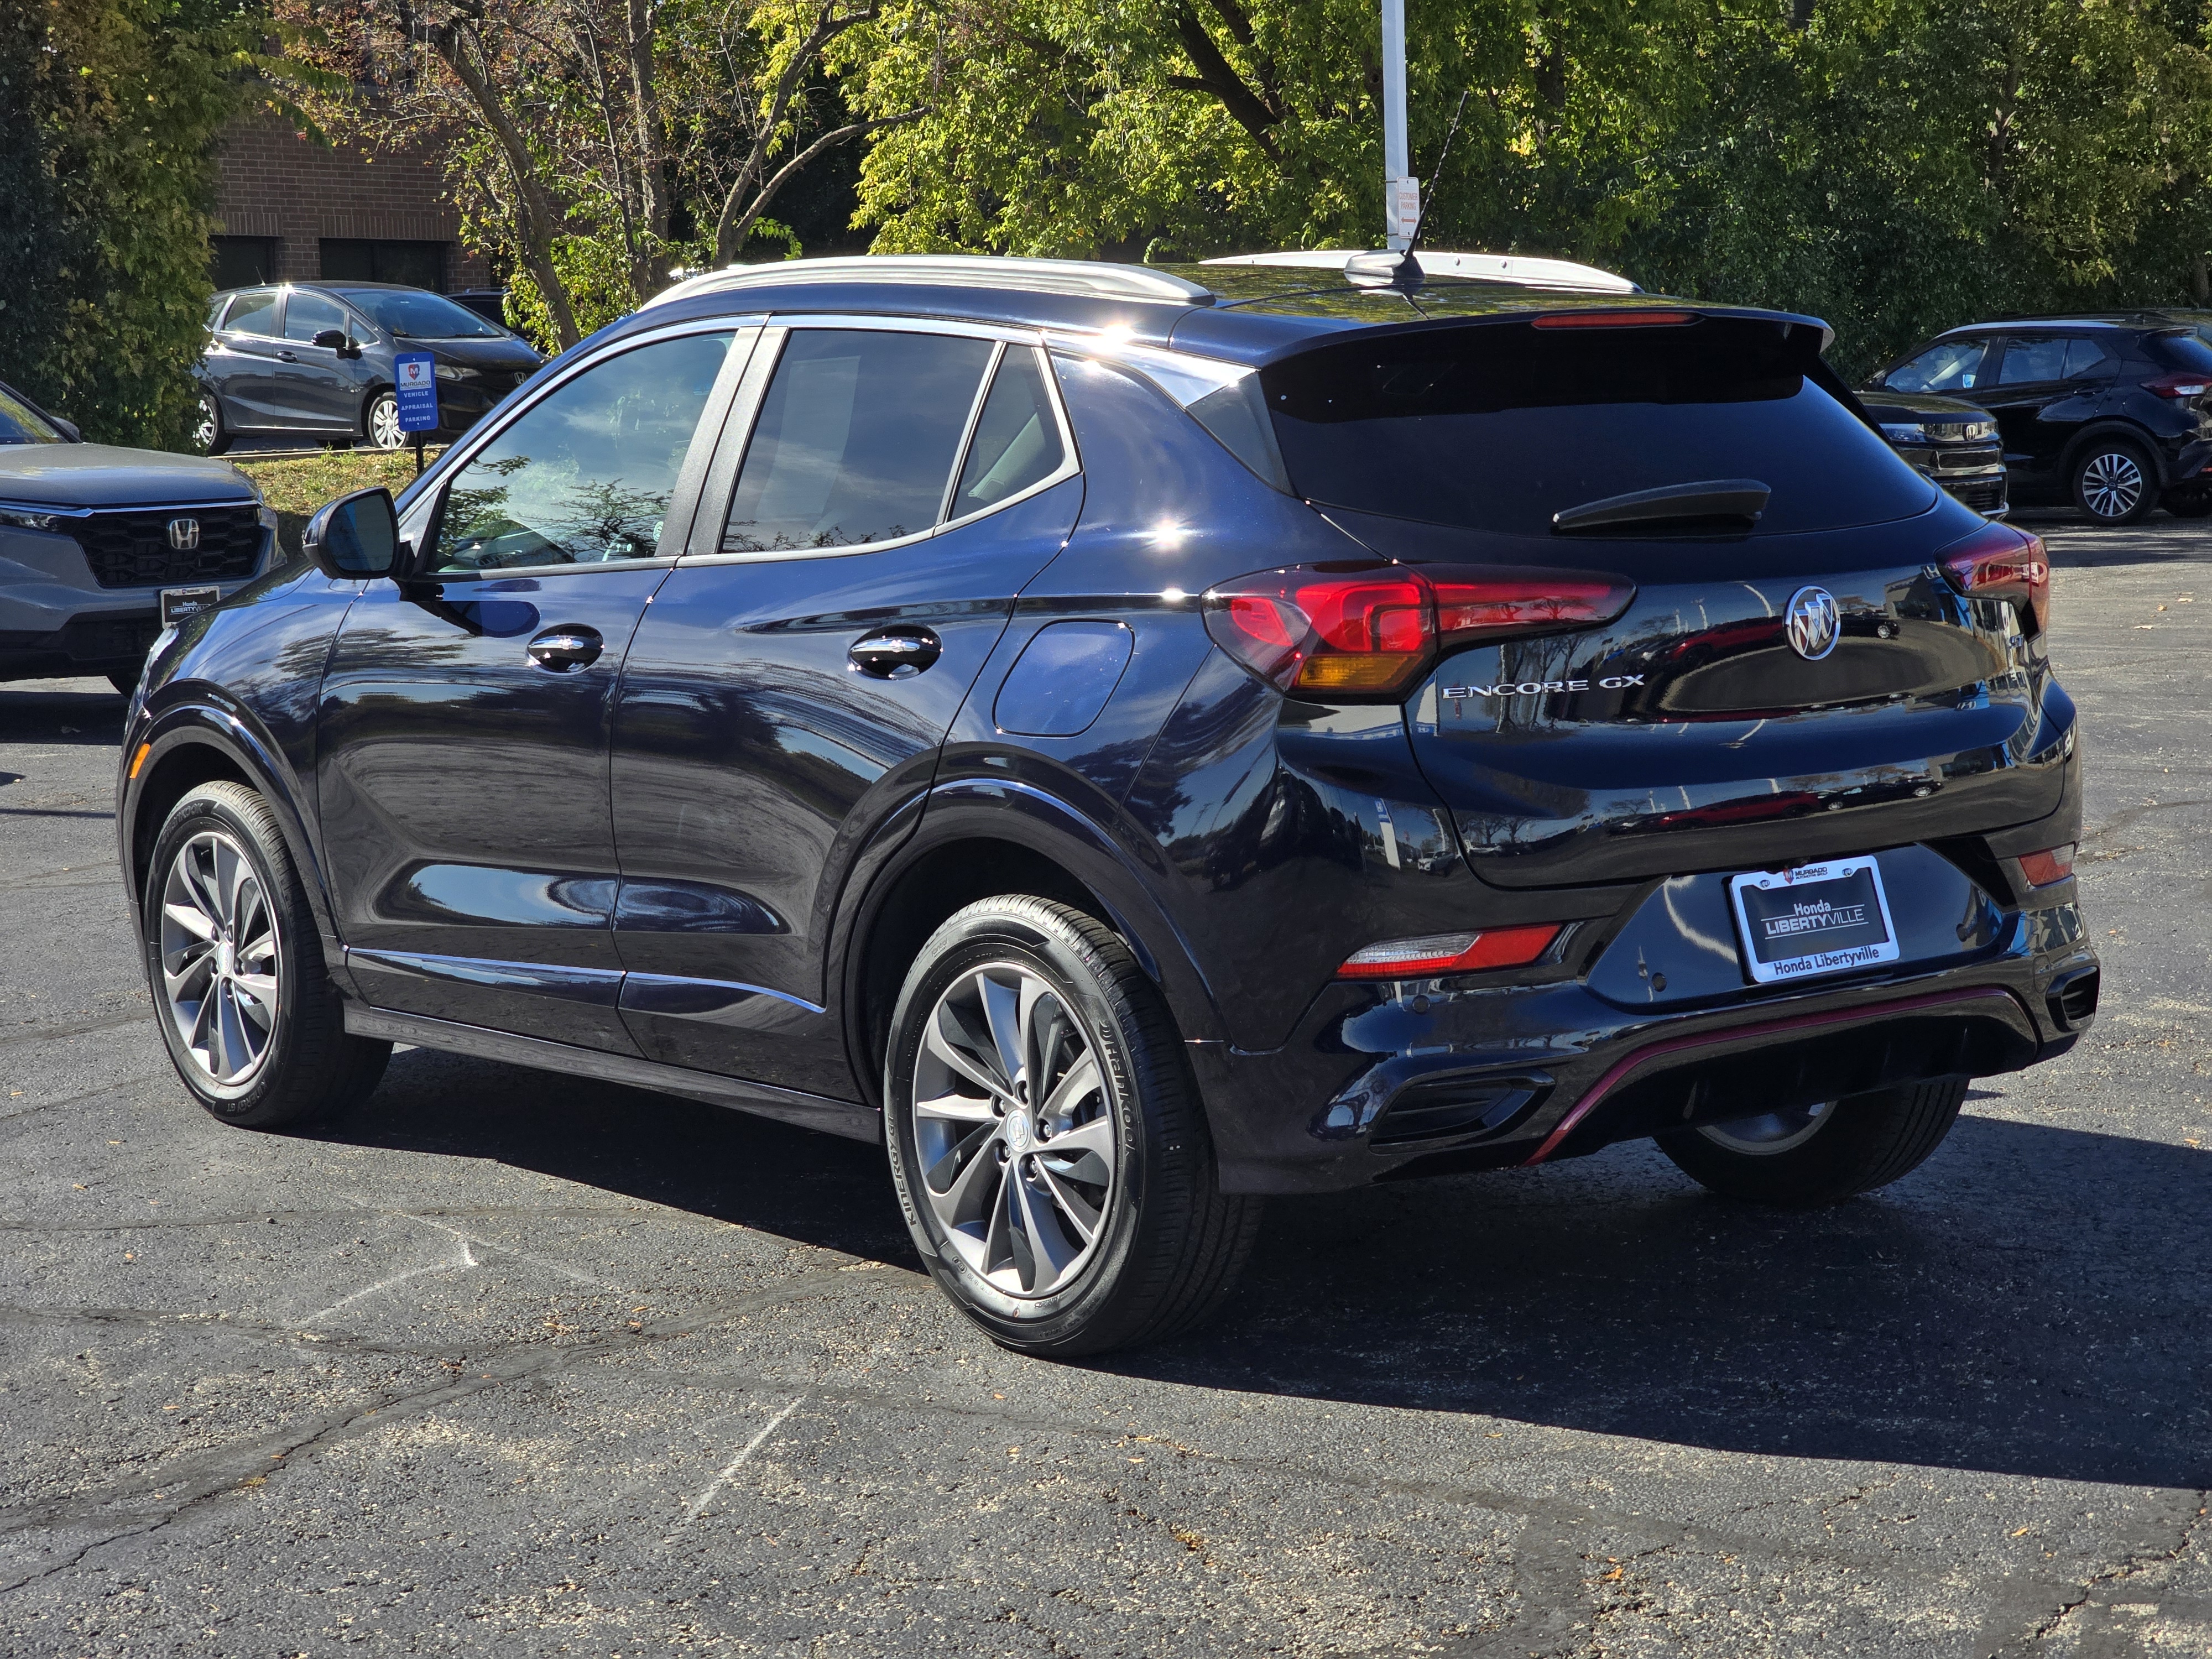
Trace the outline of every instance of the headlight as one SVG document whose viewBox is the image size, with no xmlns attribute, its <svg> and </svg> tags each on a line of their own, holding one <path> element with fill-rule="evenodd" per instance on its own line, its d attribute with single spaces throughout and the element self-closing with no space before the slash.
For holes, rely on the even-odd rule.
<svg viewBox="0 0 2212 1659">
<path fill-rule="evenodd" d="M 27 508 L 0 506 L 0 526 L 37 531 L 53 531 L 61 527 L 58 515 Z"/>
<path fill-rule="evenodd" d="M 1928 441 L 1926 426 L 1921 423 L 1899 423 L 1883 422 L 1880 428 L 1885 436 L 1893 442 L 1923 443 Z"/>
<path fill-rule="evenodd" d="M 434 372 L 437 379 L 453 381 L 471 380 L 479 378 L 480 372 L 475 368 L 456 365 L 441 363 L 436 365 Z"/>
</svg>

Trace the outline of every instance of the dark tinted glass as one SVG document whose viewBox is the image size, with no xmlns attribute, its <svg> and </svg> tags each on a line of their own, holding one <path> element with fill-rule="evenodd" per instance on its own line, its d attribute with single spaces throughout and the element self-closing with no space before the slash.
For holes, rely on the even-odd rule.
<svg viewBox="0 0 2212 1659">
<path fill-rule="evenodd" d="M 2145 342 L 2146 354 L 2162 366 L 2180 371 L 2212 373 L 2212 345 L 2194 333 L 2179 332 L 2149 337 Z"/>
<path fill-rule="evenodd" d="M 268 289 L 247 292 L 235 296 L 225 317 L 224 328 L 228 331 L 270 337 L 277 336 L 277 290 Z"/>
<path fill-rule="evenodd" d="M 2009 339 L 1999 368 L 1996 384 L 2011 386 L 2064 380 L 2068 339 L 2054 336 L 2020 336 Z"/>
<path fill-rule="evenodd" d="M 41 444 L 65 442 L 62 434 L 40 416 L 38 412 L 6 386 L 0 385 L 0 445 Z"/>
<path fill-rule="evenodd" d="M 1062 451 L 1057 420 L 1043 380 L 1039 352 L 1030 347 L 1008 347 L 984 404 L 949 516 L 957 519 L 1016 494 L 1051 474 L 1060 464 Z"/>
<path fill-rule="evenodd" d="M 1942 342 L 1897 368 L 1887 376 L 1885 383 L 1889 388 L 1901 392 L 1944 392 L 1974 389 L 1989 343 L 1984 338 Z"/>
<path fill-rule="evenodd" d="M 500 337 L 501 331 L 470 311 L 438 295 L 408 289 L 342 289 L 343 297 L 386 333 L 400 338 L 470 338 Z"/>
<path fill-rule="evenodd" d="M 1682 327 L 1538 330 L 1521 321 L 1358 339 L 1302 354 L 1261 372 L 1292 488 L 1309 498 L 1367 512 L 1517 534 L 1550 535 L 1553 514 L 1587 502 L 1644 489 L 1713 479 L 1757 478 L 1772 491 L 1759 532 L 1799 532 L 1883 522 L 1926 509 L 1932 489 L 1873 432 L 1802 373 L 1810 353 L 1769 324 L 1709 319 Z"/>
<path fill-rule="evenodd" d="M 325 296 L 294 290 L 285 309 L 284 337 L 291 342 L 310 343 L 317 332 L 331 329 L 348 331 L 349 320 L 343 307 Z"/>
<path fill-rule="evenodd" d="M 732 337 L 719 332 L 661 341 L 606 359 L 532 404 L 454 474 L 447 493 L 429 568 L 445 573 L 536 566 L 584 564 L 654 556 L 679 471 Z"/>
<path fill-rule="evenodd" d="M 992 348 L 988 341 L 926 334 L 799 329 L 789 335 L 747 449 L 722 545 L 730 551 L 795 550 L 864 544 L 927 531 L 937 522 L 969 415 Z"/>
</svg>

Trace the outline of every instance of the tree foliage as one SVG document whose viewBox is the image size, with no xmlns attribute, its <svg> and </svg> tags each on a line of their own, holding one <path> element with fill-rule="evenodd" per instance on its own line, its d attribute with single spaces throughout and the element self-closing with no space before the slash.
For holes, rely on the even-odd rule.
<svg viewBox="0 0 2212 1659">
<path fill-rule="evenodd" d="M 239 102 L 238 78 L 252 60 L 237 7 L 225 0 L 16 0 L 0 15 L 0 112 L 10 137 L 0 168 L 0 239 L 9 275 L 0 304 L 0 376 L 80 424 L 89 439 L 166 447 L 181 442 L 191 425 L 195 401 L 188 370 L 201 351 L 208 295 L 213 142 Z"/>
<path fill-rule="evenodd" d="M 1408 75 L 1415 172 L 1425 173 L 1460 93 L 1470 94 L 1446 177 L 1424 179 L 1434 245 L 1557 254 L 1624 269 L 1654 289 L 1816 311 L 1836 321 L 1852 367 L 1934 326 L 2005 308 L 2208 300 L 2205 257 L 2212 244 L 2212 70 L 2207 0 L 1408 0 Z M 859 211 L 882 248 L 1195 256 L 1257 247 L 1371 246 L 1379 237 L 1382 167 L 1378 9 L 1374 0 L 911 0 L 885 9 L 859 98 L 872 112 L 929 104 L 934 113 L 876 140 L 864 169 Z"/>
</svg>

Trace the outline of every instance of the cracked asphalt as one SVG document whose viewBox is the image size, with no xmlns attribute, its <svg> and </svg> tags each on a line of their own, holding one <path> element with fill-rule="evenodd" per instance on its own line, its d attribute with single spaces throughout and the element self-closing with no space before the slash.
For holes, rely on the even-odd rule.
<svg viewBox="0 0 2212 1659">
<path fill-rule="evenodd" d="M 218 1126 L 175 1083 L 154 1029 L 113 865 L 111 790 L 122 702 L 94 681 L 0 688 L 0 1647 L 10 1655 L 660 1654 L 1859 1656 L 2084 1659 L 2212 1653 L 2212 767 L 2203 714 L 2212 648 L 2212 525 L 2167 520 L 2101 535 L 2052 516 L 2057 661 L 2087 719 L 2089 794 L 2081 884 L 2107 973 L 2101 1024 L 2070 1057 L 1982 1085 L 1937 1157 L 1889 1191 L 1814 1217 L 1772 1217 L 1711 1200 L 1642 1145 L 1534 1173 L 1491 1174 L 1276 1204 L 1240 1300 L 1202 1337 L 1091 1365 L 1049 1365 L 998 1352 L 919 1275 L 875 1150 L 659 1097 L 422 1051 L 403 1051 L 366 1107 L 310 1134 L 264 1135 Z"/>
</svg>

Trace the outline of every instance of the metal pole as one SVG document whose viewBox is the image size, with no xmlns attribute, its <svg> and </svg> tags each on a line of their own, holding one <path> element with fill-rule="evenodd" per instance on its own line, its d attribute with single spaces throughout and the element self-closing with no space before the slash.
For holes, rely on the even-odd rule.
<svg viewBox="0 0 2212 1659">
<path fill-rule="evenodd" d="M 1413 210 L 1406 199 L 1416 187 L 1410 178 L 1407 131 L 1407 90 L 1405 54 L 1404 0 L 1382 0 L 1382 37 L 1386 192 L 1386 246 L 1393 252 L 1403 252 L 1409 245 L 1407 218 Z"/>
</svg>

